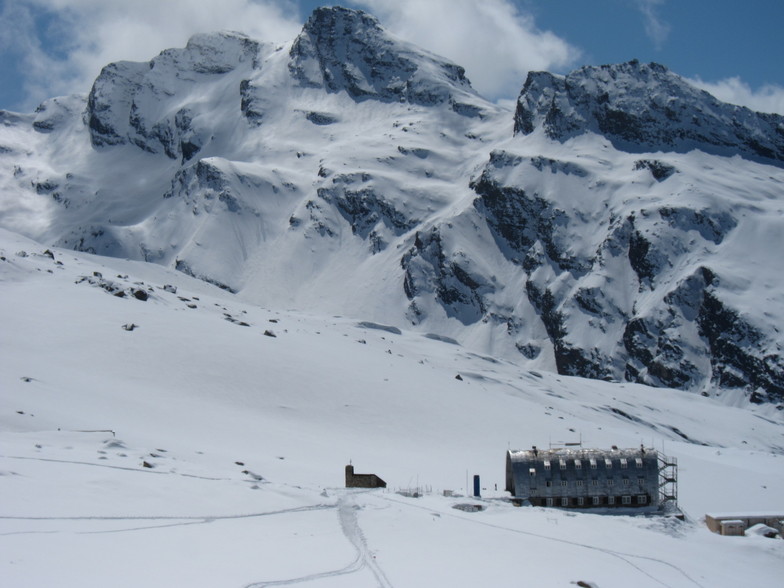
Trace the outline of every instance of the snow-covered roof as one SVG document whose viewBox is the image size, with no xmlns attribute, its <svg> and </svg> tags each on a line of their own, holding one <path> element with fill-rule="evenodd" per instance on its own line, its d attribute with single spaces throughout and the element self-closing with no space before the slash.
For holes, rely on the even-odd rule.
<svg viewBox="0 0 784 588">
<path fill-rule="evenodd" d="M 717 520 L 721 520 L 725 521 L 733 519 L 763 518 L 768 519 L 777 519 L 784 520 L 784 509 L 776 513 L 772 513 L 769 511 L 747 511 L 720 513 L 706 513 L 706 516 Z"/>
<path fill-rule="evenodd" d="M 518 450 L 509 450 L 509 455 L 512 461 L 538 459 L 553 461 L 568 459 L 583 461 L 594 462 L 598 459 L 613 458 L 618 458 L 626 460 L 637 459 L 642 455 L 657 455 L 657 451 L 652 448 L 635 448 L 613 449 L 585 448 L 565 448 Z"/>
</svg>

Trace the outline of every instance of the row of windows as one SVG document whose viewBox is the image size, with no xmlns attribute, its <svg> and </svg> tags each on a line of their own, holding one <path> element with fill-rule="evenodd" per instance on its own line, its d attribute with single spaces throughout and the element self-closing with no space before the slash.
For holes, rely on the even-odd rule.
<svg viewBox="0 0 784 588">
<path fill-rule="evenodd" d="M 615 479 L 609 478 L 604 481 L 606 486 L 615 486 Z M 637 478 L 638 485 L 641 487 L 645 485 L 646 478 L 641 476 Z M 585 482 L 584 480 L 575 480 L 573 484 L 577 487 L 583 487 Z M 621 482 L 625 486 L 631 485 L 631 479 L 624 477 Z M 600 480 L 594 479 L 589 482 L 591 482 L 591 486 L 596 487 L 600 486 Z M 560 480 L 560 487 L 569 487 L 569 480 Z M 552 487 L 554 484 L 552 480 L 545 480 L 545 487 Z M 532 480 L 530 488 L 535 488 L 536 486 L 535 481 Z"/>
<path fill-rule="evenodd" d="M 619 497 L 613 496 L 604 497 L 594 496 L 589 499 L 582 497 L 571 498 L 567 497 L 559 498 L 546 498 L 544 502 L 544 506 L 560 506 L 564 507 L 573 506 L 600 506 L 602 505 L 615 506 L 619 504 L 624 505 L 644 505 L 648 504 L 648 496 L 644 494 L 633 496 L 629 495 L 624 495 Z"/>
<path fill-rule="evenodd" d="M 588 461 L 591 469 L 598 469 L 598 464 L 597 459 L 591 457 Z M 568 461 L 562 458 L 558 460 L 559 468 L 562 470 L 566 470 Z M 620 458 L 620 469 L 628 469 L 628 458 Z M 574 468 L 578 470 L 582 470 L 583 462 L 581 459 L 574 459 Z M 603 459 L 605 469 L 612 469 L 612 460 L 608 458 Z M 635 458 L 634 462 L 636 467 L 641 469 L 643 466 L 643 462 L 642 458 Z M 544 468 L 546 472 L 551 470 L 551 460 L 544 460 Z M 529 470 L 534 471 L 533 467 Z"/>
</svg>

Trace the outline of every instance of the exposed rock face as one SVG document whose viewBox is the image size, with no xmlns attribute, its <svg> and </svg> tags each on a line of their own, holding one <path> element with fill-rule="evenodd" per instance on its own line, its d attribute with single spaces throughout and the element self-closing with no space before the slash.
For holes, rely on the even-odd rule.
<svg viewBox="0 0 784 588">
<path fill-rule="evenodd" d="M 515 118 L 515 133 L 528 134 L 541 125 L 549 137 L 562 141 L 578 134 L 591 131 L 605 135 L 618 148 L 631 151 L 667 151 L 684 152 L 694 148 L 722 155 L 740 154 L 748 158 L 784 166 L 784 116 L 756 113 L 746 108 L 719 102 L 709 94 L 695 88 L 663 66 L 655 63 L 642 64 L 635 60 L 624 64 L 580 68 L 564 77 L 544 72 L 530 73 L 518 100 Z"/>
<path fill-rule="evenodd" d="M 541 320 L 553 349 L 555 363 L 559 373 L 594 378 L 632 381 L 657 386 L 697 389 L 712 381 L 722 386 L 748 389 L 753 400 L 782 398 L 781 344 L 748 321 L 724 301 L 719 276 L 702 265 L 684 274 L 699 250 L 721 245 L 739 223 L 730 209 L 659 205 L 654 209 L 626 204 L 623 216 L 616 216 L 608 223 L 598 223 L 584 210 L 570 210 L 559 205 L 560 194 L 548 196 L 526 190 L 517 179 L 531 176 L 531 168 L 556 174 L 586 177 L 590 174 L 571 163 L 550 161 L 544 167 L 540 158 L 523 158 L 495 151 L 479 177 L 471 184 L 478 197 L 474 203 L 509 260 L 520 267 L 525 276 L 525 294 Z M 474 297 L 474 304 L 487 316 L 495 311 L 493 297 L 463 281 L 468 288 L 463 299 Z M 516 346 L 527 356 L 531 344 L 520 338 Z M 579 244 L 591 232 L 594 246 Z M 619 284 L 624 275 L 634 277 L 626 284 Z M 542 185 L 535 179 L 529 180 L 530 185 Z M 433 267 L 444 267 L 441 259 Z"/>
<path fill-rule="evenodd" d="M 289 68 L 293 77 L 305 86 L 324 88 L 331 92 L 345 91 L 356 100 L 373 99 L 398 102 L 403 101 L 419 105 L 432 105 L 450 103 L 456 112 L 471 116 L 480 114 L 482 108 L 471 103 L 474 93 L 462 67 L 441 60 L 390 36 L 375 18 L 363 12 L 339 7 L 316 9 L 291 48 Z"/>
<path fill-rule="evenodd" d="M 493 284 L 479 273 L 474 271 L 470 258 L 462 252 L 447 254 L 444 249 L 443 236 L 436 227 L 426 232 L 417 232 L 413 247 L 402 257 L 401 264 L 405 272 L 403 288 L 410 301 L 408 317 L 412 322 L 417 323 L 423 319 L 422 312 L 417 303 L 417 298 L 424 296 L 434 296 L 450 318 L 454 318 L 465 324 L 471 324 L 481 320 L 487 311 L 486 295 L 492 292 L 494 288 Z"/>
<path fill-rule="evenodd" d="M 317 193 L 320 199 L 334 206 L 350 225 L 353 233 L 371 242 L 371 250 L 376 253 L 386 246 L 384 235 L 389 232 L 398 237 L 418 224 L 416 219 L 409 218 L 402 212 L 396 209 L 394 203 L 390 202 L 374 187 L 372 175 L 365 173 L 356 174 L 339 174 L 331 178 L 327 186 L 318 188 Z"/>
<path fill-rule="evenodd" d="M 222 77 L 237 70 L 248 72 L 258 66 L 257 58 L 261 48 L 259 43 L 237 33 L 192 36 L 185 49 L 167 49 L 149 63 L 118 62 L 106 66 L 96 80 L 89 95 L 85 117 L 90 130 L 91 143 L 96 147 L 114 146 L 129 143 L 151 153 L 163 152 L 172 159 L 182 158 L 187 161 L 195 155 L 209 138 L 209 132 L 204 124 L 195 124 L 196 113 L 189 107 L 177 107 L 195 86 L 209 84 L 210 78 Z M 257 116 L 248 93 L 248 81 L 238 86 L 242 101 L 237 100 L 243 112 L 249 119 Z"/>
</svg>

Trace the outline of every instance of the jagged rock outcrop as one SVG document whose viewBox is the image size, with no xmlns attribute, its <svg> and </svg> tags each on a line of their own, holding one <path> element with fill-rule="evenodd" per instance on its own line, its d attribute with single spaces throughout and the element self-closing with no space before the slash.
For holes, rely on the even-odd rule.
<svg viewBox="0 0 784 588">
<path fill-rule="evenodd" d="M 718 250 L 740 223 L 728 200 L 709 208 L 675 198 L 673 203 L 619 202 L 612 197 L 597 202 L 591 186 L 604 183 L 575 163 L 522 157 L 506 152 L 493 152 L 486 166 L 470 186 L 478 194 L 474 204 L 507 257 L 525 276 L 525 295 L 538 314 L 553 349 L 555 366 L 560 373 L 593 378 L 633 381 L 658 386 L 701 390 L 711 381 L 721 387 L 746 388 L 754 400 L 781 398 L 781 346 L 775 334 L 762 335 L 763 329 L 726 301 L 719 275 L 703 266 L 690 267 L 708 250 Z M 585 203 L 576 209 L 562 205 L 563 194 L 543 190 L 542 174 L 590 180 L 569 197 Z M 492 315 L 495 301 L 476 289 L 470 289 L 478 298 L 474 305 Z M 532 342 L 519 337 L 516 347 L 527 357 Z M 635 169 L 653 172 L 650 165 L 636 163 Z M 658 162 L 654 168 L 668 170 L 673 166 Z M 610 212 L 608 222 L 600 220 L 603 209 Z M 670 177 L 658 177 L 652 176 L 658 184 Z"/>
<path fill-rule="evenodd" d="M 240 70 L 240 74 L 249 72 L 259 67 L 260 43 L 238 33 L 222 33 L 211 35 L 205 34 L 193 36 L 184 49 L 171 49 L 165 51 L 148 63 L 118 62 L 106 66 L 96 80 L 89 95 L 85 115 L 93 146 L 100 148 L 131 143 L 150 153 L 164 152 L 169 158 L 189 160 L 209 141 L 211 132 L 209 121 L 201 120 L 194 108 L 178 107 L 197 85 L 210 86 L 213 78 L 222 78 L 227 74 Z M 237 84 L 237 104 L 248 119 L 258 115 L 253 108 L 252 99 L 248 97 L 248 81 L 236 82 L 226 79 L 223 84 Z"/>
<path fill-rule="evenodd" d="M 425 106 L 449 103 L 455 112 L 471 116 L 482 114 L 481 102 L 477 102 L 473 91 L 462 67 L 442 60 L 389 35 L 375 17 L 360 11 L 336 7 L 316 9 L 293 44 L 290 51 L 291 61 L 289 66 L 292 76 L 304 86 L 323 88 L 331 92 L 346 91 L 354 100 L 372 99 L 397 102 L 402 101 Z"/>
<path fill-rule="evenodd" d="M 667 151 L 684 152 L 694 148 L 721 155 L 739 154 L 748 158 L 784 166 L 784 116 L 758 113 L 743 107 L 722 103 L 706 92 L 696 88 L 660 64 L 643 64 L 635 60 L 624 64 L 581 68 L 563 77 L 545 72 L 533 72 L 529 74 L 517 103 L 515 118 L 515 133 L 529 134 L 541 126 L 549 137 L 562 141 L 578 134 L 591 131 L 604 135 L 619 149 L 634 151 Z"/>
<path fill-rule="evenodd" d="M 494 291 L 494 285 L 480 271 L 476 271 L 469 256 L 461 251 L 449 252 L 445 251 L 444 238 L 440 230 L 434 227 L 428 231 L 417 232 L 412 247 L 402 256 L 401 265 L 405 271 L 403 287 L 410 302 L 407 316 L 413 323 L 419 323 L 424 319 L 423 312 L 417 303 L 417 298 L 423 296 L 434 296 L 449 317 L 459 320 L 462 324 L 471 324 L 481 320 L 487 311 L 486 297 Z"/>
<path fill-rule="evenodd" d="M 387 246 L 386 233 L 399 236 L 415 227 L 419 221 L 406 215 L 395 207 L 374 184 L 374 179 L 369 173 L 353 173 L 351 174 L 338 174 L 331 177 L 327 185 L 317 189 L 318 197 L 336 208 L 340 214 L 350 225 L 353 233 L 370 241 L 372 251 L 377 252 Z"/>
</svg>

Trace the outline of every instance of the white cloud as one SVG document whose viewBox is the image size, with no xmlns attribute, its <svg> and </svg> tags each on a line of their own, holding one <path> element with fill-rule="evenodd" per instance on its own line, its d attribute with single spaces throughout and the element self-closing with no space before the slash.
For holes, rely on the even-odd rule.
<svg viewBox="0 0 784 588">
<path fill-rule="evenodd" d="M 527 72 L 533 70 L 558 70 L 575 64 L 580 52 L 552 32 L 539 30 L 531 16 L 521 13 L 510 0 L 370 0 L 355 0 L 352 4 L 365 8 L 379 18 L 385 28 L 398 36 L 445 57 L 466 68 L 467 75 L 476 89 L 491 99 L 515 97 L 522 87 Z"/>
<path fill-rule="evenodd" d="M 113 61 L 124 60 L 147 61 L 166 48 L 184 46 L 190 36 L 196 33 L 228 29 L 242 31 L 255 38 L 275 42 L 292 40 L 301 28 L 296 3 L 290 0 L 138 0 L 131 2 L 124 0 L 16 0 L 6 3 L 0 16 L 0 49 L 18 56 L 27 98 L 27 106 L 32 107 L 43 99 L 56 95 L 71 93 L 86 93 L 103 66 Z M 44 29 L 40 26 L 42 22 L 48 23 Z"/>
<path fill-rule="evenodd" d="M 710 93 L 720 100 L 726 102 L 747 107 L 756 111 L 784 115 L 784 87 L 767 83 L 755 90 L 739 77 L 732 77 L 714 82 L 706 82 L 699 78 L 688 80 L 694 85 Z"/>
<path fill-rule="evenodd" d="M 670 27 L 657 13 L 657 8 L 665 3 L 667 0 L 634 0 L 637 7 L 643 15 L 646 34 L 653 42 L 657 49 L 661 49 L 666 41 L 670 31 Z"/>
<path fill-rule="evenodd" d="M 290 41 L 300 32 L 302 24 L 296 0 L 118 0 L 13 0 L 3 4 L 0 13 L 0 52 L 18 59 L 26 98 L 23 107 L 31 111 L 41 100 L 58 95 L 87 92 L 103 66 L 117 60 L 147 61 L 166 48 L 183 46 L 194 33 L 229 29 L 241 31 L 257 39 L 275 42 Z M 397 35 L 465 67 L 469 78 L 479 92 L 492 99 L 516 97 L 522 86 L 526 73 L 531 70 L 558 70 L 575 64 L 580 52 L 550 31 L 538 30 L 531 16 L 520 12 L 510 0 L 357 0 L 349 3 L 374 13 L 386 28 Z"/>
</svg>

